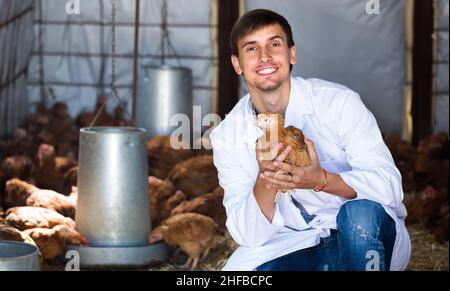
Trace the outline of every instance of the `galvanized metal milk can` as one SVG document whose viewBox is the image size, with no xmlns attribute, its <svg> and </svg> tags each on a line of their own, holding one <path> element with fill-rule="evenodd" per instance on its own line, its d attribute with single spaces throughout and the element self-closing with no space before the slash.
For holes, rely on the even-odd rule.
<svg viewBox="0 0 450 291">
<path fill-rule="evenodd" d="M 147 246 L 150 229 L 148 185 L 147 178 L 148 173 L 145 130 L 140 128 L 124 127 L 92 127 L 80 129 L 79 167 L 78 184 L 78 197 L 76 219 L 77 229 L 87 238 L 89 246 L 116 247 Z"/>
</svg>

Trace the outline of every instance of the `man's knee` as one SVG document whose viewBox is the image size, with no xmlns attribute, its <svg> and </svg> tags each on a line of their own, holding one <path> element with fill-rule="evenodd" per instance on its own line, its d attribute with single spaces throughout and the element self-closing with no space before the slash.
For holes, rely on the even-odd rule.
<svg viewBox="0 0 450 291">
<path fill-rule="evenodd" d="M 347 231 L 356 232 L 363 236 L 374 238 L 374 239 L 379 235 L 383 222 L 386 218 L 387 214 L 381 204 L 368 200 L 353 200 L 355 201 L 350 201 L 342 205 L 337 217 L 337 226 L 339 231 L 343 232 Z"/>
</svg>

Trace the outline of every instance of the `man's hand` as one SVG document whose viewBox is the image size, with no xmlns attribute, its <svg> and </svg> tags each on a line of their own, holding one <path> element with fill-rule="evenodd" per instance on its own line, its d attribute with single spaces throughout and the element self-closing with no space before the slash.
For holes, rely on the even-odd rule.
<svg viewBox="0 0 450 291">
<path fill-rule="evenodd" d="M 311 165 L 303 168 L 297 167 L 283 162 L 289 152 L 283 157 L 286 150 L 273 162 L 271 167 L 266 167 L 261 177 L 265 181 L 273 187 L 279 189 L 313 189 L 317 188 L 324 183 L 324 175 L 317 156 L 313 143 L 305 137 L 305 141 L 311 161 Z M 276 174 L 280 169 L 290 173 L 291 176 L 282 174 L 278 175 Z"/>
<path fill-rule="evenodd" d="M 285 160 L 292 148 L 289 146 L 284 149 L 283 152 L 279 153 L 280 149 L 284 146 L 281 143 L 277 144 L 272 148 L 268 151 L 264 152 L 262 150 L 262 146 L 259 140 L 256 146 L 256 156 L 259 168 L 260 173 L 258 178 L 262 178 L 263 179 L 267 177 L 263 174 L 271 172 L 275 173 L 278 169 L 274 164 L 274 162 L 281 162 Z M 263 180 L 265 185 L 269 188 L 278 189 L 278 188 L 267 180 Z M 287 175 L 283 175 L 288 179 L 290 177 Z M 277 178 L 282 178 L 280 174 Z"/>
<path fill-rule="evenodd" d="M 259 142 L 256 146 L 256 156 L 260 172 L 257 178 L 253 189 L 253 193 L 256 200 L 263 214 L 264 214 L 268 221 L 272 221 L 275 211 L 275 196 L 278 191 L 278 187 L 277 187 L 265 179 L 263 173 L 269 171 L 275 171 L 277 170 L 273 163 L 275 161 L 279 162 L 284 161 L 291 149 L 290 147 L 286 147 L 280 155 L 279 152 L 283 145 L 282 144 L 278 144 L 267 152 L 263 152 L 261 144 Z"/>
</svg>

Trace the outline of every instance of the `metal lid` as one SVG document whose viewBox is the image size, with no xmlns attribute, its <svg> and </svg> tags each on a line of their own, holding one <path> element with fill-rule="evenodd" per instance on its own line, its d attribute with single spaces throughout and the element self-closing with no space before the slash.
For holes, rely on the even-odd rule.
<svg viewBox="0 0 450 291">
<path fill-rule="evenodd" d="M 148 70 L 155 70 L 174 71 L 178 71 L 176 70 L 183 71 L 192 71 L 190 68 L 186 67 L 177 66 L 167 65 L 141 65 L 142 68 Z"/>
<path fill-rule="evenodd" d="M 80 131 L 81 133 L 94 134 L 125 134 L 140 133 L 144 133 L 147 131 L 143 128 L 133 127 L 113 127 L 103 126 L 100 126 L 96 127 L 89 127 L 81 128 Z"/>
</svg>

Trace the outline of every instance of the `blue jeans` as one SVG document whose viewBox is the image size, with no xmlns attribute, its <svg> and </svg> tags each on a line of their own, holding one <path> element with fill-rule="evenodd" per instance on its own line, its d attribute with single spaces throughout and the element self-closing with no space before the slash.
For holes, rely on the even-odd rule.
<svg viewBox="0 0 450 291">
<path fill-rule="evenodd" d="M 326 238 L 322 238 L 320 243 L 316 246 L 294 252 L 265 263 L 256 268 L 259 271 L 341 271 L 352 270 L 356 271 L 373 270 L 389 270 L 396 234 L 395 222 L 385 211 L 379 203 L 367 200 L 354 200 L 346 203 L 342 206 L 337 216 L 337 230 L 331 230 L 331 235 Z"/>
</svg>

